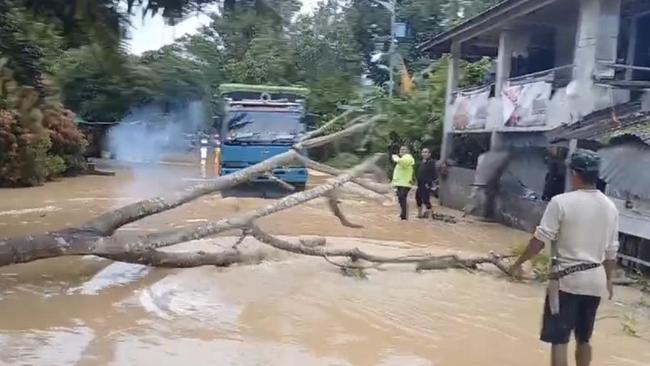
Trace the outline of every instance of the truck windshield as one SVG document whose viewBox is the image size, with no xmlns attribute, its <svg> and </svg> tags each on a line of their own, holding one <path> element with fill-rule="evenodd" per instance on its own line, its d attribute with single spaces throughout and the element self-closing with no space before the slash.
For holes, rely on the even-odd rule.
<svg viewBox="0 0 650 366">
<path fill-rule="evenodd" d="M 300 113 L 296 112 L 270 111 L 252 111 L 234 111 L 228 114 L 224 124 L 225 130 L 225 135 L 229 141 L 261 141 L 292 140 L 304 131 L 303 119 Z"/>
</svg>

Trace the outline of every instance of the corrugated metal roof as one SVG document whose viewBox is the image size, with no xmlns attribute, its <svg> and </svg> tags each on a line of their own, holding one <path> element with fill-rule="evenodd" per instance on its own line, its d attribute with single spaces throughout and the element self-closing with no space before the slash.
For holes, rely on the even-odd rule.
<svg viewBox="0 0 650 366">
<path fill-rule="evenodd" d="M 547 136 L 551 142 L 565 141 L 570 139 L 601 141 L 608 141 L 614 138 L 619 138 L 625 136 L 632 136 L 636 137 L 643 143 L 650 145 L 650 111 L 644 111 L 640 102 L 630 102 L 594 112 L 586 116 L 579 122 L 569 125 L 562 126 L 547 132 Z"/>
<path fill-rule="evenodd" d="M 602 159 L 600 171 L 600 176 L 607 184 L 607 194 L 611 196 L 623 199 L 630 198 L 642 199 L 648 201 L 650 200 L 650 147 L 646 145 L 638 143 L 625 143 L 627 144 L 616 145 L 600 149 L 599 153 Z"/>
<path fill-rule="evenodd" d="M 627 136 L 635 136 L 645 144 L 650 145 L 650 120 L 645 120 L 647 121 L 639 124 L 621 128 L 621 129 L 614 131 L 609 135 L 610 139 Z"/>
</svg>

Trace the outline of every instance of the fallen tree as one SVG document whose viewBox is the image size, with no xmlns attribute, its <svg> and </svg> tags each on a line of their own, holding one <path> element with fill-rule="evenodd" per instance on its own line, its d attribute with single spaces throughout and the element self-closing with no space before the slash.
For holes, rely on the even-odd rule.
<svg viewBox="0 0 650 366">
<path fill-rule="evenodd" d="M 384 257 L 367 253 L 358 248 L 345 250 L 331 249 L 312 243 L 292 243 L 277 238 L 261 230 L 254 222 L 259 219 L 321 197 L 326 198 L 329 207 L 342 225 L 355 228 L 362 227 L 346 219 L 338 203 L 337 192 L 366 193 L 382 197 L 391 191 L 390 186 L 364 178 L 363 173 L 375 173 L 383 154 L 373 155 L 356 167 L 343 171 L 313 161 L 300 154 L 304 150 L 320 146 L 367 131 L 382 116 L 368 117 L 356 117 L 354 123 L 341 130 L 327 135 L 319 136 L 334 123 L 326 123 L 325 127 L 307 136 L 289 151 L 232 174 L 216 178 L 209 182 L 188 187 L 171 195 L 143 200 L 103 214 L 78 227 L 20 237 L 0 239 L 0 266 L 29 262 L 53 257 L 81 255 L 93 255 L 117 261 L 164 267 L 192 267 L 205 265 L 226 266 L 238 263 L 245 263 L 263 258 L 252 258 L 238 250 L 238 243 L 226 250 L 213 253 L 203 251 L 187 252 L 176 252 L 161 250 L 172 245 L 208 237 L 234 230 L 242 231 L 242 238 L 249 235 L 261 242 L 281 250 L 297 254 L 322 257 L 329 262 L 341 267 L 362 269 L 391 263 L 414 264 L 418 270 L 454 268 L 474 268 L 479 264 L 490 263 L 507 272 L 501 257 L 493 254 L 482 258 L 460 258 L 456 256 L 436 256 L 408 255 L 396 257 Z M 302 192 L 296 192 L 266 206 L 239 215 L 200 225 L 126 239 L 113 234 L 121 227 L 139 220 L 177 207 L 203 196 L 236 186 L 260 176 L 268 176 L 275 167 L 292 164 L 299 161 L 310 168 L 334 175 L 325 183 Z M 337 257 L 347 257 L 351 263 L 343 264 L 332 261 Z M 315 242 L 325 244 L 324 239 Z M 276 182 L 285 187 L 285 182 Z"/>
</svg>

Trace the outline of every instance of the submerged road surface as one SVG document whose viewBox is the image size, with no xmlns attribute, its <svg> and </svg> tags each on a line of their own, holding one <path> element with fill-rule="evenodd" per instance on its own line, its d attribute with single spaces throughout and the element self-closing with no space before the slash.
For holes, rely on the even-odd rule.
<svg viewBox="0 0 650 366">
<path fill-rule="evenodd" d="M 0 365 L 409 365 L 547 365 L 547 348 L 537 341 L 544 290 L 541 286 L 513 283 L 492 272 L 441 271 L 417 273 L 407 266 L 371 272 L 367 281 L 342 276 L 337 268 L 320 259 L 278 253 L 260 265 L 246 265 L 229 268 L 159 269 L 113 262 L 92 257 L 55 259 L 0 268 Z M 389 253 L 404 250 L 469 255 L 484 254 L 491 250 L 507 252 L 510 246 L 527 241 L 527 234 L 492 224 L 463 220 L 456 224 L 433 221 L 398 221 L 395 207 L 357 199 L 343 200 L 342 206 L 351 221 L 364 225 L 363 229 L 343 228 L 320 200 L 261 220 L 260 226 L 276 235 L 325 235 L 330 245 L 356 247 L 376 253 Z M 92 216 L 136 200 L 171 190 L 201 177 L 200 168 L 180 165 L 144 165 L 118 169 L 115 177 L 90 176 L 68 179 L 34 188 L 0 190 L 0 236 L 19 235 L 77 225 Z M 650 301 L 635 289 L 617 288 L 617 301 L 603 303 L 595 336 L 595 365 L 650 365 L 650 323 L 647 305 Z M 271 200 L 258 198 L 224 198 L 214 194 L 177 209 L 134 223 L 122 229 L 118 235 L 131 235 L 214 220 L 268 204 Z M 208 250 L 216 245 L 230 245 L 236 239 L 232 235 L 183 245 Z M 248 238 L 244 245 L 261 246 Z"/>
</svg>

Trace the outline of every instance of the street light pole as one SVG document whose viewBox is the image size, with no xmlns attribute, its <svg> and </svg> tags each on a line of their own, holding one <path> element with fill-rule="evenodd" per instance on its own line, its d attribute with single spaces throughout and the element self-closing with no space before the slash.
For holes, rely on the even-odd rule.
<svg viewBox="0 0 650 366">
<path fill-rule="evenodd" d="M 371 0 L 382 6 L 390 12 L 390 37 L 389 35 L 390 42 L 388 54 L 389 58 L 388 64 L 389 82 L 389 96 L 392 98 L 394 90 L 394 69 L 396 38 L 396 0 Z"/>
<path fill-rule="evenodd" d="M 389 57 L 389 97 L 392 98 L 394 90 L 394 72 L 395 34 L 396 8 L 396 0 L 391 0 L 390 5 L 391 18 L 390 23 L 390 34 Z"/>
</svg>

